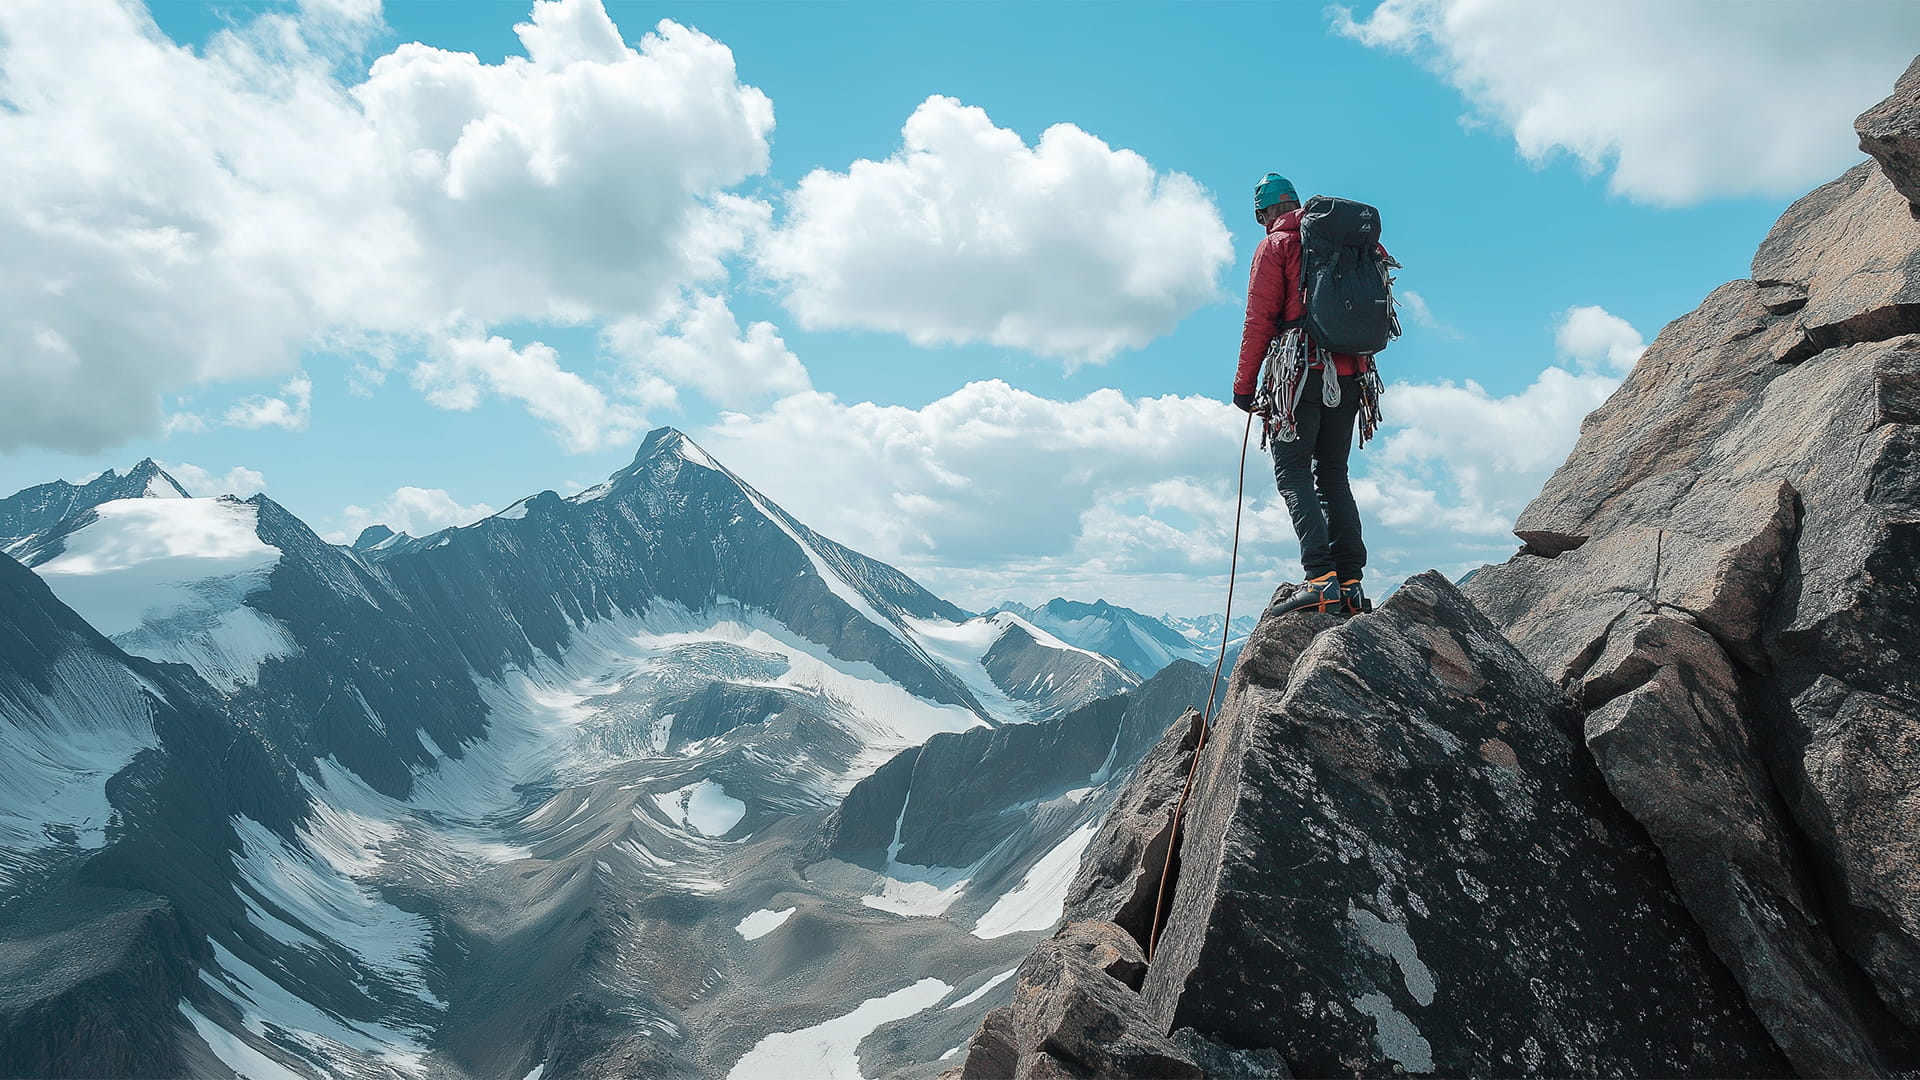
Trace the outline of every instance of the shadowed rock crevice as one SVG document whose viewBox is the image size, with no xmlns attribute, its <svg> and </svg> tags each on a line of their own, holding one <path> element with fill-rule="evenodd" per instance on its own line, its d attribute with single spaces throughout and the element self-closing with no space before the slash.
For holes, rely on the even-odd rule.
<svg viewBox="0 0 1920 1080">
<path fill-rule="evenodd" d="M 1920 303 L 1899 303 L 1874 309 L 1833 324 L 1805 327 L 1802 339 L 1779 358 L 1782 364 L 1797 364 L 1828 350 L 1858 344 L 1886 341 L 1920 332 Z"/>
<path fill-rule="evenodd" d="M 1068 921 L 1102 920 L 1112 922 L 1129 934 L 1144 951 L 1147 945 L 1174 829 L 1173 813 L 1202 734 L 1203 716 L 1191 708 L 1169 728 L 1161 743 L 1151 750 L 1092 840 L 1067 895 L 1064 916 Z M 1177 858 L 1172 871 L 1177 881 Z"/>
</svg>

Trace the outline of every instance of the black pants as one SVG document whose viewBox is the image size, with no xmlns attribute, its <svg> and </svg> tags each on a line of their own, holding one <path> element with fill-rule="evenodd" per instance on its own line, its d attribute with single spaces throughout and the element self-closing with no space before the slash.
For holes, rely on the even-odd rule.
<svg viewBox="0 0 1920 1080">
<path fill-rule="evenodd" d="M 1303 396 L 1297 410 L 1298 438 L 1290 443 L 1274 440 L 1271 445 L 1277 488 L 1288 506 L 1301 549 L 1301 561 L 1309 580 L 1335 570 L 1341 580 L 1359 579 L 1367 561 L 1359 516 L 1349 481 L 1348 462 L 1359 404 L 1358 376 L 1337 376 L 1341 393 L 1340 405 L 1330 408 L 1322 404 L 1322 369 L 1308 372 Z"/>
</svg>

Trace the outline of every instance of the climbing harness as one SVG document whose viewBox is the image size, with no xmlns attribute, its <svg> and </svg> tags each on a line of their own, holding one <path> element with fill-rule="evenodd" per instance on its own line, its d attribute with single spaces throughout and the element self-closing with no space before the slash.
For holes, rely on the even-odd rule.
<svg viewBox="0 0 1920 1080">
<path fill-rule="evenodd" d="M 1229 589 L 1223 621 L 1221 642 L 1206 707 L 1203 713 L 1199 742 L 1194 750 L 1188 776 L 1173 816 L 1166 859 L 1158 887 L 1145 955 L 1150 963 L 1156 948 L 1160 929 L 1167 915 L 1167 886 L 1174 858 L 1179 848 L 1180 834 L 1184 810 L 1194 785 L 1197 771 L 1210 731 L 1214 706 L 1230 633 L 1234 584 L 1237 573 L 1237 556 L 1244 501 L 1245 467 L 1254 411 L 1248 411 L 1240 455 L 1239 479 L 1233 539 L 1230 558 Z"/>
<path fill-rule="evenodd" d="M 1254 411 L 1264 416 L 1261 450 L 1268 450 L 1271 441 L 1290 443 L 1298 440 L 1298 406 L 1304 398 L 1308 371 L 1315 369 L 1323 370 L 1321 404 L 1330 409 L 1340 405 L 1343 395 L 1337 375 L 1328 375 L 1337 371 L 1331 352 L 1312 343 L 1304 328 L 1294 326 L 1272 340 L 1265 357 Z M 1358 446 L 1363 449 L 1382 424 L 1381 399 L 1383 387 L 1373 355 L 1361 355 L 1363 366 L 1358 382 Z"/>
</svg>

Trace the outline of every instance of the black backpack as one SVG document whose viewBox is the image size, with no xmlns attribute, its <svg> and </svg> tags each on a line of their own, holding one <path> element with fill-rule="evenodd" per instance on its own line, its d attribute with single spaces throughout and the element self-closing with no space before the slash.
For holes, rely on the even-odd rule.
<svg viewBox="0 0 1920 1080">
<path fill-rule="evenodd" d="M 1317 195 L 1306 201 L 1300 225 L 1305 313 L 1304 326 L 1316 346 L 1335 353 L 1375 354 L 1401 333 L 1392 300 L 1389 269 L 1400 265 L 1380 253 L 1380 216 L 1376 208 L 1354 201 Z"/>
</svg>

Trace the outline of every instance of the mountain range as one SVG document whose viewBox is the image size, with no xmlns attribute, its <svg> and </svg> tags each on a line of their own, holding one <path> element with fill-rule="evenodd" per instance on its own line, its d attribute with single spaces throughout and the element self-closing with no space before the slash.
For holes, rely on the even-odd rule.
<svg viewBox="0 0 1920 1080">
<path fill-rule="evenodd" d="M 1002 976 L 1057 917 L 1080 848 L 1159 727 L 1205 692 L 1206 672 L 1169 656 L 1147 676 L 1009 610 L 971 616 L 890 567 L 818 535 L 670 428 L 649 434 L 631 466 L 571 498 L 542 491 L 481 522 L 416 538 L 373 532 L 351 548 L 328 543 L 267 496 L 195 498 L 152 462 L 78 486 L 50 483 L 0 502 L 10 558 L 0 561 L 0 979 L 0 1072 L 9 1075 L 761 1075 L 826 1056 L 869 1072 L 934 1068 L 1005 993 Z"/>
</svg>

